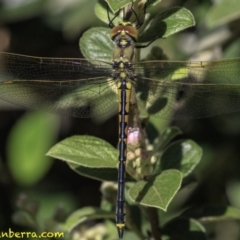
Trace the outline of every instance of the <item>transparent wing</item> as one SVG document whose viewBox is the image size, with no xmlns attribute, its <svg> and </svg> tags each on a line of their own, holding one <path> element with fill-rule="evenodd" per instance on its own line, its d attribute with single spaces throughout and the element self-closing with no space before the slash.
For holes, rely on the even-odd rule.
<svg viewBox="0 0 240 240">
<path fill-rule="evenodd" d="M 7 101 L 30 108 L 43 109 L 56 113 L 78 117 L 94 117 L 107 114 L 117 110 L 117 91 L 115 82 L 111 79 L 112 65 L 104 62 L 96 60 L 93 64 L 84 59 L 62 59 L 40 58 L 4 53 L 0 53 L 0 98 Z M 233 59 L 229 60 L 206 62 L 182 62 L 160 61 L 151 61 L 141 62 L 133 65 L 136 76 L 135 90 L 138 100 L 139 107 L 143 114 L 149 114 L 161 118 L 169 118 L 174 117 L 175 119 L 194 118 L 202 118 L 215 115 L 222 113 L 232 112 L 240 110 L 240 59 Z"/>
<path fill-rule="evenodd" d="M 150 114 L 160 118 L 173 118 L 177 119 L 194 118 L 202 118 L 224 113 L 232 112 L 240 110 L 240 59 L 231 59 L 227 60 L 206 62 L 183 62 L 161 61 L 152 61 L 140 62 L 134 65 L 136 80 L 135 88 L 139 106 L 143 114 Z"/>
<path fill-rule="evenodd" d="M 43 109 L 54 113 L 84 118 L 87 117 L 93 117 L 106 114 L 117 109 L 117 105 L 116 84 L 110 79 L 112 70 L 112 65 L 101 61 L 95 61 L 93 65 L 84 59 L 69 59 L 43 58 L 31 57 L 6 53 L 0 53 L 0 98 L 7 101 L 23 106 L 38 109 Z"/>
</svg>

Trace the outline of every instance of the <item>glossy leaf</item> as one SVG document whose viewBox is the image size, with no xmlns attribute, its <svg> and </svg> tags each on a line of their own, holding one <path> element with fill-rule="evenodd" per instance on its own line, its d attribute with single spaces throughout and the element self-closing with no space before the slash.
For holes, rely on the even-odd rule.
<svg viewBox="0 0 240 240">
<path fill-rule="evenodd" d="M 160 13 L 152 19 L 150 23 L 148 24 L 147 29 L 145 29 L 139 37 L 138 43 L 142 43 L 149 42 L 158 38 L 164 38 L 181 31 L 185 29 L 195 25 L 195 21 L 193 16 L 191 12 L 185 8 L 177 7 L 175 7 L 164 11 Z"/>
<path fill-rule="evenodd" d="M 135 184 L 130 188 L 128 193 L 130 198 L 134 201 L 142 205 L 147 206 L 155 207 L 166 211 L 169 204 L 181 186 L 182 176 L 181 172 L 171 169 L 173 170 L 168 170 L 164 171 L 160 174 L 152 178 L 147 181 L 140 181 Z"/>
<path fill-rule="evenodd" d="M 161 2 L 163 0 L 148 0 L 147 3 L 148 6 L 153 6 Z"/>
<path fill-rule="evenodd" d="M 116 181 L 117 179 L 117 163 L 116 161 L 116 166 L 111 168 L 91 168 L 78 165 L 80 164 L 76 164 L 69 162 L 68 163 L 69 167 L 74 171 L 79 174 L 83 176 L 87 177 L 101 181 Z"/>
<path fill-rule="evenodd" d="M 160 141 L 159 145 L 162 150 L 165 146 L 166 146 L 177 136 L 181 134 L 182 134 L 182 132 L 179 128 L 175 126 L 172 126 L 167 128 L 161 133 L 160 137 Z"/>
<path fill-rule="evenodd" d="M 116 16 L 111 12 L 113 11 L 108 11 L 107 7 L 107 3 L 100 1 L 95 4 L 95 6 L 94 10 L 97 17 L 102 21 L 108 25 L 111 20 L 114 19 L 113 22 L 114 25 L 116 25 L 123 20 L 119 17 L 121 16 Z M 109 18 L 108 16 L 109 14 Z"/>
<path fill-rule="evenodd" d="M 113 20 L 114 25 L 116 25 L 120 22 L 124 20 L 123 19 L 120 15 L 119 17 L 120 13 L 117 17 L 117 11 L 118 13 L 119 9 L 122 9 L 128 5 L 133 7 L 134 10 L 137 16 L 138 15 L 140 10 L 141 12 L 143 8 L 144 3 L 145 5 L 146 0 L 138 0 L 134 2 L 134 5 L 132 0 L 125 0 L 121 1 L 111 0 L 104 0 L 107 2 L 100 2 L 96 3 L 95 8 L 95 13 L 98 17 L 100 19 L 107 24 L 109 24 L 109 21 L 113 19 L 114 17 L 114 22 Z M 153 6 L 162 1 L 160 0 L 148 0 L 147 3 L 147 8 L 151 6 Z M 110 9 L 107 9 L 107 4 Z M 108 13 L 110 17 L 110 18 L 107 17 Z M 129 19 L 130 21 L 132 20 L 130 19 Z"/>
<path fill-rule="evenodd" d="M 92 28 L 84 33 L 80 40 L 80 48 L 82 53 L 86 59 L 94 60 L 94 59 L 110 62 L 112 61 L 112 50 L 114 46 L 114 44 L 110 37 L 109 32 L 110 32 L 109 28 L 104 28 L 100 27 L 98 28 Z"/>
<path fill-rule="evenodd" d="M 177 169 L 182 172 L 183 176 L 184 177 L 185 177 L 191 173 L 200 161 L 202 156 L 202 150 L 200 146 L 195 142 L 191 140 L 181 140 L 171 144 L 164 152 L 161 158 L 161 168 L 162 170 L 171 169 Z"/>
<path fill-rule="evenodd" d="M 67 163 L 71 169 L 80 175 L 91 178 L 96 180 L 103 181 L 117 181 L 117 162 L 115 163 L 116 165 L 111 167 L 100 168 L 98 167 L 95 168 L 91 167 L 91 168 L 79 165 L 71 162 L 67 162 Z M 125 180 L 128 181 L 134 181 L 134 179 L 127 174 Z M 117 160 L 117 159 L 118 158 L 114 159 Z"/>
<path fill-rule="evenodd" d="M 105 141 L 95 137 L 89 136 L 74 136 L 64 140 L 60 142 L 50 149 L 47 155 L 67 162 L 90 168 L 116 168 L 117 162 L 117 150 L 110 145 L 110 144 Z"/>
<path fill-rule="evenodd" d="M 113 12 L 116 13 L 119 9 L 124 7 L 129 4 L 131 4 L 134 2 L 131 0 L 123 0 L 119 1 L 113 0 L 104 0 L 106 1 Z M 143 0 L 138 0 L 136 1 L 138 4 L 142 2 L 144 3 L 147 2 L 147 6 L 153 6 L 162 1 L 160 0 L 147 0 L 149 1 Z"/>
<path fill-rule="evenodd" d="M 129 4 L 131 4 L 131 0 L 123 0 L 119 1 L 113 0 L 105 0 L 108 4 L 111 9 L 114 13 L 118 11 L 119 9 L 124 7 L 125 6 Z"/>
</svg>

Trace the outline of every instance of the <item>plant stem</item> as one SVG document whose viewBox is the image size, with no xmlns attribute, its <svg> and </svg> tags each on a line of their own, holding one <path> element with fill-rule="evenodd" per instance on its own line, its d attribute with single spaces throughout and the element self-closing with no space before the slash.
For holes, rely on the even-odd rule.
<svg viewBox="0 0 240 240">
<path fill-rule="evenodd" d="M 161 240 L 162 238 L 161 239 L 160 225 L 158 215 L 157 209 L 152 207 L 148 207 L 147 210 L 150 222 L 152 232 L 152 236 L 154 240 Z"/>
</svg>

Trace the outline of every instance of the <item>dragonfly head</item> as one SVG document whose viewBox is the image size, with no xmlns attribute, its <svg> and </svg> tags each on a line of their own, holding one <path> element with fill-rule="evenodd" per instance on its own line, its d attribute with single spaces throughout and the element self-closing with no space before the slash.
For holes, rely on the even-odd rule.
<svg viewBox="0 0 240 240">
<path fill-rule="evenodd" d="M 120 36 L 120 38 L 125 38 L 127 36 L 131 37 L 132 40 L 136 41 L 138 37 L 138 32 L 137 28 L 133 26 L 131 22 L 122 22 L 117 26 L 115 26 L 115 27 L 111 29 L 110 34 L 111 39 L 113 40 L 118 36 Z"/>
</svg>

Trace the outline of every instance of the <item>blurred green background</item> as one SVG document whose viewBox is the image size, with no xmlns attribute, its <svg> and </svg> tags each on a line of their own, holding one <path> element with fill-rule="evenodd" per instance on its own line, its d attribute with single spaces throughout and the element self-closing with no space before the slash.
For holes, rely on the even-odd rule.
<svg viewBox="0 0 240 240">
<path fill-rule="evenodd" d="M 0 108 L 0 230 L 7 230 L 11 228 L 17 231 L 22 231 L 27 228 L 14 223 L 13 218 L 17 203 L 22 202 L 23 193 L 40 202 L 39 218 L 43 221 L 51 217 L 55 214 L 60 214 L 62 219 L 74 210 L 84 206 L 98 206 L 101 198 L 99 188 L 100 182 L 95 181 L 84 178 L 71 171 L 65 163 L 44 157 L 45 153 L 58 141 L 73 135 L 92 135 L 102 138 L 117 147 L 117 116 L 113 117 L 100 125 L 95 124 L 88 119 L 76 119 L 68 117 L 55 116 L 45 113 L 29 113 L 25 110 L 1 101 Z M 93 26 L 107 26 L 95 16 L 94 10 L 95 0 L 6 0 L 0 0 L 0 51 L 36 56 L 49 57 L 82 57 L 78 43 L 83 32 Z M 197 142 L 203 149 L 203 159 L 195 171 L 197 182 L 185 193 L 180 193 L 176 207 L 200 206 L 209 204 L 220 205 L 230 205 L 240 208 L 240 112 L 198 120 L 173 122 L 184 131 L 184 138 L 190 138 Z M 160 4 L 150 10 L 153 14 L 175 6 L 184 6 L 192 12 L 196 20 L 196 26 L 168 38 L 158 40 L 152 44 L 161 47 L 170 60 L 211 60 L 235 57 L 240 57 L 240 0 L 223 0 L 219 1 L 197 0 L 182 1 L 178 0 L 163 0 Z M 233 221 L 211 225 L 213 235 L 211 239 L 226 240 L 240 239 L 239 229 L 239 223 Z M 149 52 L 149 47 L 143 50 L 144 55 Z"/>
</svg>

